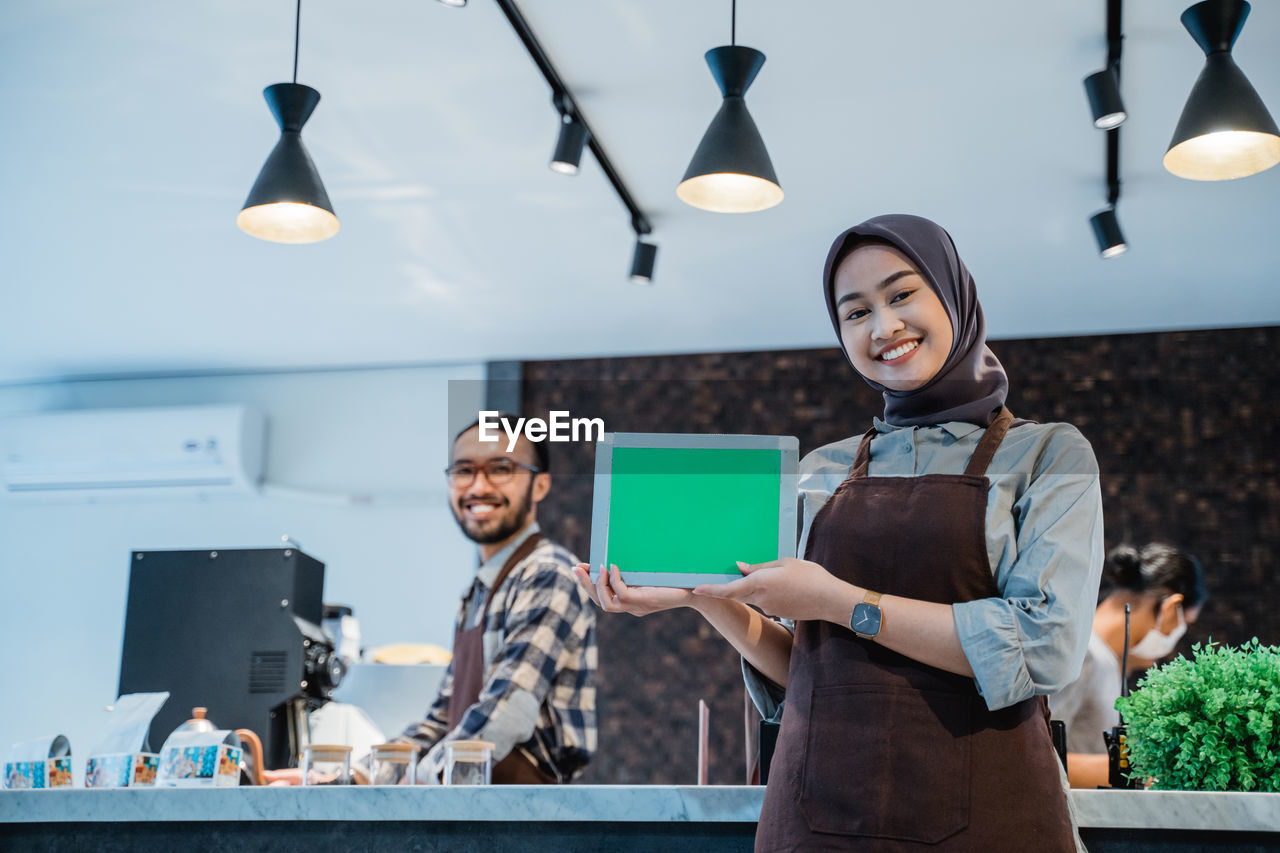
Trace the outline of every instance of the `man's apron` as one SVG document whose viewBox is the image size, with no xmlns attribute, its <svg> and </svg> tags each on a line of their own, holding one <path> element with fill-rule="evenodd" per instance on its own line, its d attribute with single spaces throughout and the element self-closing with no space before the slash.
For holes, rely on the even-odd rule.
<svg viewBox="0 0 1280 853">
<path fill-rule="evenodd" d="M 453 683 L 448 710 L 449 727 L 457 728 L 468 708 L 476 703 L 485 682 L 483 637 L 490 605 L 494 595 L 517 565 L 532 553 L 541 538 L 540 533 L 533 533 L 524 540 L 505 562 L 486 598 L 478 624 L 474 627 L 456 631 L 453 643 Z M 544 771 L 517 746 L 492 769 L 492 782 L 496 784 L 551 784 L 558 780 Z"/>
</svg>

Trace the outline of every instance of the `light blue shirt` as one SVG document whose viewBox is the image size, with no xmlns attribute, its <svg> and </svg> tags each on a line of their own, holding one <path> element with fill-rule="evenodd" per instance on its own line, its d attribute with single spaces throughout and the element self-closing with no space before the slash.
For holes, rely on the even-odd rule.
<svg viewBox="0 0 1280 853">
<path fill-rule="evenodd" d="M 951 605 L 962 649 L 974 672 L 977 689 L 992 710 L 1008 706 L 1033 696 L 1052 694 L 1073 681 L 1080 671 L 1090 634 L 1103 560 L 1103 528 L 1098 466 L 1091 447 L 1079 431 L 1067 423 L 1025 424 L 1010 429 L 990 463 L 985 535 L 988 560 L 1000 596 Z M 985 430 L 967 422 L 949 422 L 939 426 L 893 427 L 876 418 L 877 435 L 870 445 L 869 476 L 883 477 L 962 473 Z M 801 460 L 799 481 L 804 520 L 798 555 L 802 557 L 814 516 L 850 472 L 861 439 L 859 435 L 817 449 Z M 745 667 L 749 691 L 764 716 L 771 717 L 783 692 L 749 667 Z"/>
</svg>

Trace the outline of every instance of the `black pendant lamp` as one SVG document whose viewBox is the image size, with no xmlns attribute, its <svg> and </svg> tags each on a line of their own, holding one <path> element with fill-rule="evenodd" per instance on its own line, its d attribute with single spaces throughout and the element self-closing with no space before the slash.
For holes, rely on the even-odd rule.
<svg viewBox="0 0 1280 853">
<path fill-rule="evenodd" d="M 1251 7 L 1245 0 L 1205 0 L 1185 10 L 1180 20 L 1207 56 L 1205 65 L 1188 98 L 1163 162 L 1166 169 L 1177 176 L 1194 180 L 1227 180 L 1253 175 L 1280 163 L 1280 131 L 1255 90 L 1231 56 L 1231 50 L 1242 29 Z"/>
<path fill-rule="evenodd" d="M 293 82 L 268 85 L 263 94 L 281 130 L 281 136 L 262 168 L 237 219 L 237 225 L 251 236 L 278 243 L 310 243 L 327 239 L 338 232 L 340 225 L 318 172 L 301 139 L 301 131 L 321 98 L 318 90 L 297 83 L 297 63 L 301 0 L 298 0 L 295 22 L 295 49 Z"/>
<path fill-rule="evenodd" d="M 744 96 L 765 61 L 765 55 L 757 50 L 736 45 L 736 1 L 732 13 L 731 45 L 710 49 L 704 57 L 722 93 L 722 105 L 705 133 L 676 192 L 680 199 L 694 207 L 715 212 L 738 213 L 764 210 L 779 203 L 784 197 L 763 140 L 746 106 Z"/>
</svg>

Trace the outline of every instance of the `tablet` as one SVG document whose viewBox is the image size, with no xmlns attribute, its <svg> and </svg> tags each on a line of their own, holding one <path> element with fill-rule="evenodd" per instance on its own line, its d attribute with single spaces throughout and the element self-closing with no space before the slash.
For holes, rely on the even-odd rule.
<svg viewBox="0 0 1280 853">
<path fill-rule="evenodd" d="M 789 436 L 608 433 L 597 443 L 591 541 L 592 577 L 604 566 L 617 565 L 627 584 L 691 588 L 701 584 L 728 582 L 742 577 L 735 562 L 759 563 L 794 556 L 796 543 L 798 440 Z"/>
</svg>

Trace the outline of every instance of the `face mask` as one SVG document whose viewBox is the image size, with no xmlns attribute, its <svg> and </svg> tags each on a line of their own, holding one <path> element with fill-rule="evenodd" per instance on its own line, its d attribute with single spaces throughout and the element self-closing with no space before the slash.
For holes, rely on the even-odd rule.
<svg viewBox="0 0 1280 853">
<path fill-rule="evenodd" d="M 1183 618 L 1181 605 L 1177 607 L 1178 625 L 1167 635 L 1160 632 L 1158 624 L 1131 647 L 1131 654 L 1136 657 L 1148 660 L 1158 660 L 1170 654 L 1187 630 L 1186 624 Z"/>
</svg>

